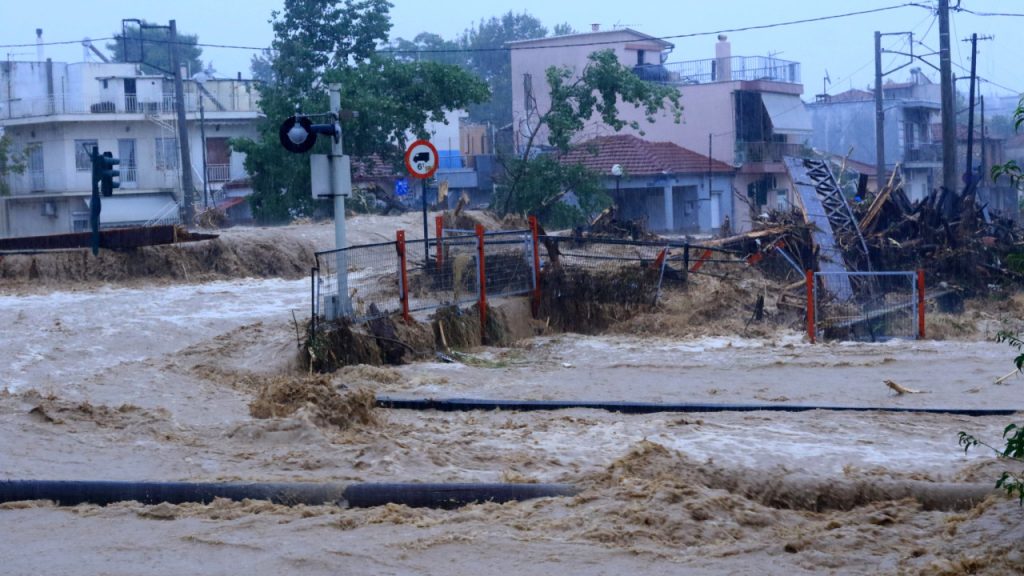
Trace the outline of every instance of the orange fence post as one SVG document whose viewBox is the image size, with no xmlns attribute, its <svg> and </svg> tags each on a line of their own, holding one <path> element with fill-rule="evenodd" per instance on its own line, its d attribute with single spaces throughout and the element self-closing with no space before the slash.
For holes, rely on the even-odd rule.
<svg viewBox="0 0 1024 576">
<path fill-rule="evenodd" d="M 923 269 L 917 269 L 917 293 L 918 299 L 917 303 L 918 309 L 918 335 L 919 339 L 925 339 L 926 335 L 925 310 L 925 277 Z"/>
<path fill-rule="evenodd" d="M 531 215 L 528 219 L 531 231 L 532 238 L 534 279 L 534 286 L 532 302 L 532 311 L 534 318 L 539 314 L 541 299 L 541 294 L 539 248 L 539 225 L 536 216 Z"/>
<path fill-rule="evenodd" d="M 400 299 L 402 306 L 402 313 L 403 319 L 408 323 L 412 322 L 409 310 L 409 293 L 407 267 L 405 232 L 403 229 L 396 232 L 396 244 L 400 262 L 400 286 L 401 294 Z"/>
<path fill-rule="evenodd" d="M 478 304 L 481 327 L 481 342 L 486 344 L 487 308 L 487 299 L 485 261 L 484 228 L 481 224 L 477 224 L 475 230 L 478 242 L 479 289 L 479 299 Z"/>
<path fill-rule="evenodd" d="M 701 255 L 696 263 L 690 268 L 689 272 L 694 273 L 700 270 L 700 269 L 712 255 L 712 250 L 706 248 Z"/>
<path fill-rule="evenodd" d="M 807 327 L 809 342 L 815 344 L 815 320 L 814 297 L 814 274 L 812 270 L 806 270 L 805 275 L 807 298 Z"/>
<path fill-rule="evenodd" d="M 442 268 L 443 260 L 443 216 L 439 215 L 435 217 L 436 241 L 436 264 L 438 269 Z"/>
</svg>

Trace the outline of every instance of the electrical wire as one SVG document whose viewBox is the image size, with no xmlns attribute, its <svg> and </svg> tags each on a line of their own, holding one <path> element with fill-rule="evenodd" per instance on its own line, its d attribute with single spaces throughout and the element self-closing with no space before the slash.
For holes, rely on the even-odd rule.
<svg viewBox="0 0 1024 576">
<path fill-rule="evenodd" d="M 926 7 L 914 1 L 905 3 L 877 8 L 795 20 L 710 31 L 689 33 L 649 38 L 655 40 L 671 40 L 766 29 L 818 22 L 891 11 L 908 7 Z M 422 49 L 410 50 L 388 49 L 377 50 L 381 53 L 424 53 L 437 53 L 492 52 L 498 51 L 527 50 L 621 44 L 621 40 L 613 41 L 598 41 L 563 44 L 555 46 L 522 46 L 512 47 L 439 49 Z M 238 49 L 243 50 L 267 50 L 267 46 L 252 46 L 208 43 L 186 43 L 179 40 L 178 44 L 188 44 L 206 48 Z M 56 42 L 19 44 L 0 44 L 0 49 L 55 45 L 78 44 L 81 40 Z M 152 44 L 171 44 L 170 40 L 145 39 Z M 118 37 L 107 37 L 94 39 L 98 41 L 112 40 Z"/>
</svg>

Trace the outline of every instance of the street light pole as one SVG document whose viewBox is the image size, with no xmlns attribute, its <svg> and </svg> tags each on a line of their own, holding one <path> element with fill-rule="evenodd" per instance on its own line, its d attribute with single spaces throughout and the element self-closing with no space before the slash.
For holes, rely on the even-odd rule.
<svg viewBox="0 0 1024 576">
<path fill-rule="evenodd" d="M 202 90 L 198 90 L 200 121 L 201 143 L 203 171 L 203 196 L 204 208 L 209 208 L 209 189 L 208 182 L 209 174 L 207 160 L 207 153 L 205 131 L 205 117 Z M 197 82 L 197 86 L 201 86 L 202 82 Z"/>
</svg>

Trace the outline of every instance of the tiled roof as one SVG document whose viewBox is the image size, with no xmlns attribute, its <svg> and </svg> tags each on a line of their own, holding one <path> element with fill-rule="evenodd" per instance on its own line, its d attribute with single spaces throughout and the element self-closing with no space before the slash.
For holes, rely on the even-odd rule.
<svg viewBox="0 0 1024 576">
<path fill-rule="evenodd" d="M 358 181 L 374 180 L 395 178 L 404 176 L 404 171 L 400 172 L 396 171 L 392 162 L 384 159 L 375 153 L 370 155 L 357 158 L 353 157 L 351 163 L 353 180 Z"/>
<path fill-rule="evenodd" d="M 833 103 L 844 102 L 851 102 L 870 101 L 874 99 L 874 94 L 868 91 L 856 89 L 852 89 L 833 95 L 829 97 L 828 101 Z"/>
<path fill-rule="evenodd" d="M 613 165 L 619 164 L 628 176 L 645 176 L 667 174 L 706 174 L 709 170 L 714 173 L 729 173 L 737 171 L 732 166 L 669 142 L 649 142 L 631 135 L 614 135 L 594 139 L 576 146 L 561 159 L 562 163 L 583 165 L 596 172 L 606 175 L 610 174 Z"/>
</svg>

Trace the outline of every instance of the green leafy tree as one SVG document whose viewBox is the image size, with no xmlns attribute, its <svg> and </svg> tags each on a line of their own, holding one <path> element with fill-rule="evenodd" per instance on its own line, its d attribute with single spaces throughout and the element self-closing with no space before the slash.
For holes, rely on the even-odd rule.
<svg viewBox="0 0 1024 576">
<path fill-rule="evenodd" d="M 997 180 L 1001 177 L 1005 176 L 1010 180 L 1013 185 L 1019 187 L 1024 179 L 1024 169 L 1015 160 L 1011 160 L 1004 164 L 993 166 L 991 174 L 993 180 Z M 1024 97 L 1022 97 L 1014 114 L 1013 125 L 1014 131 L 1019 131 L 1024 121 Z"/>
<path fill-rule="evenodd" d="M 471 107 L 467 111 L 471 121 L 481 123 L 490 123 L 497 127 L 505 126 L 512 122 L 512 87 L 510 50 L 504 49 L 507 42 L 546 37 L 547 30 L 538 19 L 526 13 L 518 14 L 510 11 L 499 17 L 494 17 L 480 22 L 477 26 L 466 31 L 459 42 L 467 50 L 469 68 L 487 83 L 492 93 L 490 101 Z"/>
<path fill-rule="evenodd" d="M 438 34 L 427 32 L 422 32 L 410 40 L 399 38 L 390 43 L 387 49 L 396 59 L 407 62 L 419 62 L 426 61 L 469 67 L 468 53 L 464 50 L 464 46 L 457 40 L 446 40 Z"/>
<path fill-rule="evenodd" d="M 273 13 L 274 40 L 270 51 L 261 57 L 269 63 L 269 82 L 261 86 L 261 108 L 266 118 L 259 125 L 259 138 L 232 140 L 233 148 L 246 154 L 245 166 L 253 180 L 254 192 L 250 200 L 255 216 L 263 222 L 284 221 L 297 216 L 313 214 L 317 207 L 310 195 L 309 157 L 286 152 L 279 144 L 278 125 L 298 110 L 308 114 L 328 111 L 327 85 L 335 82 L 342 85 L 342 109 L 358 112 L 358 117 L 343 122 L 343 142 L 346 153 L 357 157 L 376 152 L 388 160 L 396 159 L 405 145 L 407 131 L 426 137 L 425 122 L 432 120 L 443 121 L 445 110 L 461 109 L 488 98 L 487 85 L 458 67 L 434 62 L 403 61 L 376 51 L 388 37 L 390 3 L 384 0 L 285 0 L 283 11 Z M 313 152 L 326 153 L 329 149 L 328 138 L 321 138 Z"/>
<path fill-rule="evenodd" d="M 977 446 L 982 446 L 991 450 L 1000 458 L 1009 461 L 1016 469 L 1004 471 L 996 483 L 996 487 L 1005 490 L 1008 495 L 1017 497 L 1024 507 L 1024 427 L 1012 422 L 1004 428 L 1003 436 L 1004 446 L 999 449 L 963 431 L 959 432 L 959 444 L 965 451 Z M 997 337 L 997 342 L 1006 343 L 1019 353 L 1014 359 L 1014 364 L 1018 372 L 1024 372 L 1024 341 L 1019 333 L 1001 332 Z M 1010 178 L 1016 185 L 1020 184 L 1022 177 L 1021 167 L 1013 160 L 1005 164 L 993 167 L 991 176 L 995 180 L 1004 175 Z M 1022 97 L 1014 114 L 1014 130 L 1019 130 L 1024 121 L 1024 97 Z M 1009 255 L 1010 266 L 1022 266 L 1022 253 Z"/>
<path fill-rule="evenodd" d="M 26 159 L 24 154 L 14 152 L 12 140 L 8 135 L 0 133 L 0 196 L 8 196 L 11 192 L 8 179 L 11 174 L 23 174 L 26 168 Z"/>
<path fill-rule="evenodd" d="M 165 27 L 151 28 L 132 25 L 126 27 L 124 31 L 115 33 L 113 41 L 106 44 L 107 50 L 111 52 L 113 62 L 141 62 L 143 72 L 147 74 L 158 74 L 173 73 L 171 49 L 177 48 L 180 65 L 185 66 L 190 73 L 196 73 L 204 68 L 201 58 L 202 50 L 198 45 L 198 35 L 182 34 L 179 30 L 177 46 L 170 42 L 170 31 Z M 149 23 L 143 21 L 144 25 Z"/>
<path fill-rule="evenodd" d="M 622 65 L 613 50 L 601 50 L 590 55 L 588 64 L 578 76 L 568 67 L 550 67 L 546 72 L 551 104 L 548 110 L 526 119 L 528 138 L 519 157 L 506 161 L 506 172 L 495 203 L 500 212 L 535 213 L 542 221 L 556 210 L 564 216 L 567 208 L 560 206 L 563 198 L 571 192 L 576 196 L 578 206 L 572 215 L 577 222 L 607 202 L 596 175 L 581 173 L 578 168 L 554 168 L 579 133 L 594 116 L 617 132 L 628 126 L 642 133 L 640 122 L 622 120 L 618 107 L 631 105 L 642 110 L 646 121 L 654 123 L 656 114 L 667 110 L 678 123 L 682 112 L 678 92 L 674 88 L 641 80 L 628 68 Z M 544 133 L 553 152 L 537 155 L 537 139 Z"/>
<path fill-rule="evenodd" d="M 566 23 L 562 23 L 561 24 L 557 24 L 553 27 L 552 36 L 558 36 L 576 34 L 577 32 L 570 24 Z"/>
</svg>

